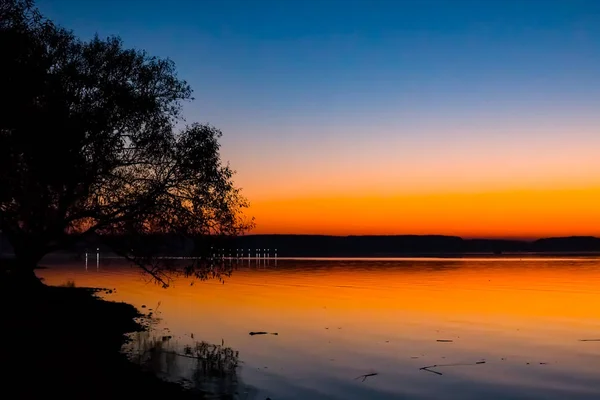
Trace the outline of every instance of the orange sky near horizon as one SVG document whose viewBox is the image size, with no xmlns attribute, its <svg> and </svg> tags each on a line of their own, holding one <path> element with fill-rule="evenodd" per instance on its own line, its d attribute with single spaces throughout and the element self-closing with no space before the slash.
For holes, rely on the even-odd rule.
<svg viewBox="0 0 600 400">
<path fill-rule="evenodd" d="M 438 234 L 474 237 L 534 239 L 539 237 L 582 235 L 600 236 L 600 122 L 595 118 L 573 120 L 571 111 L 563 115 L 557 110 L 557 118 L 536 118 L 537 125 L 514 119 L 504 123 L 497 118 L 481 121 L 477 127 L 462 126 L 440 116 L 418 135 L 407 137 L 399 126 L 397 135 L 390 134 L 385 140 L 374 140 L 379 130 L 341 125 L 322 128 L 316 126 L 306 132 L 323 132 L 324 138 L 318 146 L 314 142 L 293 140 L 284 135 L 269 142 L 265 148 L 252 143 L 245 148 L 224 133 L 223 156 L 237 172 L 234 179 L 252 205 L 247 214 L 255 217 L 256 227 L 251 233 L 358 235 L 365 234 Z M 251 126 L 247 128 L 248 136 L 260 133 Z M 444 137 L 434 138 L 435 132 L 444 132 Z"/>
<path fill-rule="evenodd" d="M 551 189 L 547 188 L 464 192 L 363 195 L 297 196 L 286 198 L 259 198 L 251 202 L 249 214 L 255 216 L 257 225 L 252 234 L 274 233 L 350 235 L 371 234 L 440 234 L 470 237 L 534 238 L 554 236 L 585 235 L 600 236 L 600 185 L 594 187 L 563 189 Z"/>
</svg>

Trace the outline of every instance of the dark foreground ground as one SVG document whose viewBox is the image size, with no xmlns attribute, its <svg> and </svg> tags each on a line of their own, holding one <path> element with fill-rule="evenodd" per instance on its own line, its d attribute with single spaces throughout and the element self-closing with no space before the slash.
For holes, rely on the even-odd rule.
<svg viewBox="0 0 600 400">
<path fill-rule="evenodd" d="M 2 322 L 0 330 L 2 371 L 0 375 L 0 398 L 8 399 L 31 398 L 108 399 L 118 397 L 186 399 L 191 398 L 203 398 L 202 394 L 185 391 L 177 384 L 165 382 L 128 361 L 119 351 L 124 342 L 126 333 L 142 329 L 133 319 L 140 315 L 132 305 L 100 300 L 92 289 L 44 286 L 31 295 L 16 289 L 4 280 L 0 285 L 1 314 Z"/>
</svg>

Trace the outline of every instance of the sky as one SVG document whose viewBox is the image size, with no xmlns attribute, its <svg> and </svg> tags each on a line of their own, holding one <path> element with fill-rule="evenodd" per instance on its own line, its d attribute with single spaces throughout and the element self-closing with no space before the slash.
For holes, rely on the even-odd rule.
<svg viewBox="0 0 600 400">
<path fill-rule="evenodd" d="M 152 55 L 172 58 L 180 76 L 193 87 L 195 100 L 184 107 L 186 121 L 209 123 L 223 131 L 221 156 L 237 173 L 234 179 L 252 205 L 247 213 L 255 217 L 256 227 L 251 233 L 367 234 L 442 234 L 476 237 L 529 238 L 570 235 L 600 235 L 600 2 L 596 0 L 504 0 L 500 1 L 434 0 L 201 0 L 197 1 L 171 0 L 38 0 L 37 5 L 46 16 L 83 37 L 120 35 L 126 46 L 144 49 Z"/>
</svg>

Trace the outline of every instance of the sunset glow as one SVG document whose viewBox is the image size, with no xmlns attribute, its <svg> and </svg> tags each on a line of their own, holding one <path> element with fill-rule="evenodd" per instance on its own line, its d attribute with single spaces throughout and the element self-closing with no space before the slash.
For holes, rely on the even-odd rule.
<svg viewBox="0 0 600 400">
<path fill-rule="evenodd" d="M 598 235 L 600 231 L 600 187 L 585 189 L 573 189 L 519 190 L 495 192 L 449 193 L 351 197 L 313 197 L 254 201 L 251 210 L 259 223 L 254 233 L 295 233 L 344 235 L 351 234 L 443 234 L 467 237 L 504 237 L 533 238 L 548 236 L 583 235 Z"/>
<path fill-rule="evenodd" d="M 0 0 L 0 43 L 8 73 L 2 75 L 8 105 L 0 120 L 0 292 L 3 297 L 3 392 L 25 398 L 125 398 L 283 400 L 535 400 L 600 400 L 600 0 Z"/>
<path fill-rule="evenodd" d="M 191 84 L 196 101 L 183 105 L 186 121 L 208 122 L 223 131 L 221 155 L 238 172 L 234 180 L 252 204 L 247 214 L 256 217 L 256 233 L 367 234 L 448 234 L 466 236 L 533 238 L 558 235 L 600 235 L 600 116 L 600 80 L 597 73 L 600 62 L 598 2 L 583 0 L 543 2 L 532 1 L 472 2 L 456 1 L 350 2 L 334 0 L 318 2 L 253 3 L 233 0 L 174 4 L 160 0 L 140 7 L 97 0 L 76 2 L 39 0 L 42 10 L 84 37 L 119 34 L 127 45 L 145 49 L 152 55 L 167 56 L 175 62 L 180 76 Z"/>
</svg>

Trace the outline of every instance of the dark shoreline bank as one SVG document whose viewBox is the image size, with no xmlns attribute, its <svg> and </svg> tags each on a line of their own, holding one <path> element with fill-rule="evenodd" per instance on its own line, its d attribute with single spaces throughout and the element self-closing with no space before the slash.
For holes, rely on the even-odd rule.
<svg viewBox="0 0 600 400">
<path fill-rule="evenodd" d="M 5 372 L 0 380 L 5 398 L 55 398 L 104 399 L 125 396 L 156 398 L 160 397 L 180 399 L 203 398 L 202 393 L 184 389 L 178 384 L 164 381 L 131 362 L 119 351 L 127 339 L 126 334 L 145 329 L 134 320 L 141 315 L 132 305 L 100 299 L 96 294 L 99 290 L 83 288 L 44 286 L 33 294 L 15 290 L 8 282 L 3 282 L 0 295 L 4 306 L 4 329 L 0 330 L 0 338 L 3 344 L 2 359 L 6 365 Z"/>
</svg>

